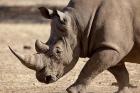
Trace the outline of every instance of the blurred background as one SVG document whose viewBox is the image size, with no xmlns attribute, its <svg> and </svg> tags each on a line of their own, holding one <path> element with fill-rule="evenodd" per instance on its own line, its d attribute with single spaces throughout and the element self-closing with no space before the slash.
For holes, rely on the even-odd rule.
<svg viewBox="0 0 140 93">
<path fill-rule="evenodd" d="M 38 12 L 37 7 L 42 6 L 44 6 L 50 8 L 54 8 L 61 9 L 68 4 L 68 0 L 0 0 L 0 22 L 10 22 L 14 23 L 12 22 L 18 23 L 20 22 L 21 23 L 25 22 L 32 23 L 30 22 L 35 23 L 44 22 L 43 18 L 39 17 L 39 13 Z"/>
<path fill-rule="evenodd" d="M 80 59 L 75 67 L 72 71 L 55 83 L 47 85 L 41 83 L 36 80 L 35 76 L 35 72 L 23 66 L 11 53 L 8 48 L 8 45 L 12 46 L 14 50 L 24 54 L 31 54 L 35 53 L 34 45 L 36 39 L 40 39 L 41 41 L 45 42 L 48 40 L 50 33 L 50 25 L 49 23 L 50 21 L 42 17 L 39 12 L 38 9 L 39 6 L 44 6 L 50 8 L 56 8 L 61 10 L 64 7 L 68 4 L 69 0 L 0 0 L 0 93 L 66 93 L 65 89 L 73 83 L 76 79 L 77 78 L 80 71 L 86 62 L 85 59 Z M 114 78 L 109 72 L 105 71 L 96 78 L 95 78 L 91 84 L 88 88 L 88 91 L 91 93 L 94 91 L 96 93 L 112 93 L 116 91 L 117 87 L 111 84 L 114 82 L 116 82 Z M 133 89 L 134 93 L 140 93 L 140 65 L 134 64 L 127 64 L 128 69 L 130 73 L 131 83 L 132 84 L 139 87 Z"/>
</svg>

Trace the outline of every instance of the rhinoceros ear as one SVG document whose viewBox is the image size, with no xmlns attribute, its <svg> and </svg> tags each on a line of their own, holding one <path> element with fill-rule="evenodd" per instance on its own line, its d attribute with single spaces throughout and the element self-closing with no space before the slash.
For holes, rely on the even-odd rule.
<svg viewBox="0 0 140 93">
<path fill-rule="evenodd" d="M 46 19 L 51 19 L 53 14 L 53 10 L 48 9 L 44 7 L 40 7 L 37 9 L 39 9 L 43 17 L 48 18 Z"/>
<path fill-rule="evenodd" d="M 37 9 L 39 9 L 42 15 L 43 16 L 48 19 L 53 19 L 51 18 L 58 17 L 59 18 L 61 23 L 64 24 L 66 23 L 66 17 L 65 13 L 64 13 L 60 11 L 55 9 L 51 10 L 44 7 L 40 7 Z"/>
<path fill-rule="evenodd" d="M 66 20 L 67 22 L 66 18 L 66 14 L 58 10 L 54 10 L 53 12 L 59 19 L 62 24 L 66 24 Z"/>
</svg>

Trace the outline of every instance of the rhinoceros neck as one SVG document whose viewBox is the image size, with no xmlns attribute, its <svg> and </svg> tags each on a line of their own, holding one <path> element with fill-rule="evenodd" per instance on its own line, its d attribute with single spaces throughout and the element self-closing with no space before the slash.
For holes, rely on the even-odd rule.
<svg viewBox="0 0 140 93">
<path fill-rule="evenodd" d="M 94 17 L 98 8 L 100 5 L 102 0 L 71 0 L 68 5 L 64 10 L 68 12 L 73 16 L 74 16 L 76 22 L 78 27 L 76 27 L 80 29 L 78 29 L 80 36 L 79 34 L 80 38 L 79 36 L 79 41 L 81 49 L 81 57 L 87 57 L 88 53 L 88 46 L 89 48 L 88 44 L 89 46 L 88 42 L 89 44 L 89 39 L 88 39 L 91 32 L 91 28 L 94 20 Z"/>
</svg>

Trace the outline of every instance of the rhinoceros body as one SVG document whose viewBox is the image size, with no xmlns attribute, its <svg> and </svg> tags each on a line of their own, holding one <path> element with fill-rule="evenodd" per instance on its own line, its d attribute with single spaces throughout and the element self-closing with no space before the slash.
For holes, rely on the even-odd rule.
<svg viewBox="0 0 140 93">
<path fill-rule="evenodd" d="M 38 40 L 35 43 L 37 54 L 30 56 L 26 57 L 22 56 L 14 52 L 11 48 L 11 50 L 26 67 L 36 70 L 36 77 L 40 82 L 49 83 L 56 81 L 72 69 L 78 60 L 79 57 L 89 57 L 88 61 L 82 70 L 78 78 L 74 84 L 70 86 L 67 90 L 70 93 L 86 93 L 86 86 L 89 85 L 96 76 L 105 70 L 107 70 L 113 74 L 117 81 L 119 86 L 118 93 L 132 93 L 129 89 L 129 75 L 127 70 L 125 66 L 125 62 L 140 63 L 140 5 L 140 0 L 71 0 L 68 5 L 68 6 L 64 8 L 62 12 L 55 10 L 49 10 L 44 7 L 40 7 L 41 14 L 45 17 L 52 20 L 51 25 L 51 35 L 47 43 L 43 43 Z"/>
</svg>

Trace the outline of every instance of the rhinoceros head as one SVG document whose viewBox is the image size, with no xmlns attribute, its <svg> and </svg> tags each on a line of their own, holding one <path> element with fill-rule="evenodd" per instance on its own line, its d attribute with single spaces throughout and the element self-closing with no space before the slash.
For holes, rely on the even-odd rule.
<svg viewBox="0 0 140 93">
<path fill-rule="evenodd" d="M 77 61 L 79 57 L 80 52 L 79 50 L 79 46 L 77 36 L 78 31 L 77 30 L 76 26 L 74 26 L 75 23 L 68 13 L 64 13 L 57 10 L 50 10 L 43 7 L 40 7 L 39 10 L 40 10 L 42 15 L 46 18 L 51 19 L 51 34 L 49 39 L 47 43 L 42 43 L 41 41 L 37 40 L 35 44 L 35 46 L 37 53 L 33 55 L 29 56 L 23 56 L 14 51 L 10 48 L 10 49 L 12 52 L 22 63 L 23 64 L 29 68 L 35 70 L 36 72 L 36 76 L 39 81 L 45 83 L 51 83 L 56 81 L 61 77 L 64 75 L 73 68 Z"/>
</svg>

